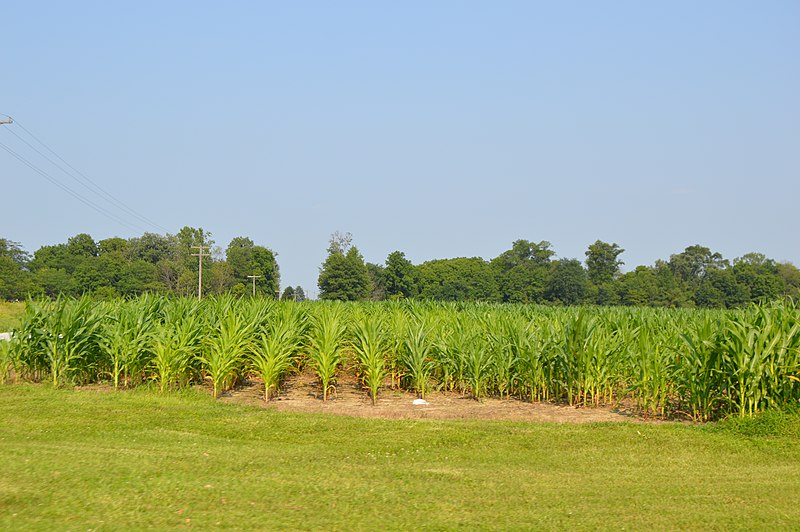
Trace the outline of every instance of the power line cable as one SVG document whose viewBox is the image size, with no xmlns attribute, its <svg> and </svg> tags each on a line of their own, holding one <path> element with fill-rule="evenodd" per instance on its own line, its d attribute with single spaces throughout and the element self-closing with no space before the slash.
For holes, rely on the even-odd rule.
<svg viewBox="0 0 800 532">
<path fill-rule="evenodd" d="M 115 221 L 123 226 L 135 231 L 147 231 L 143 228 L 135 224 L 129 224 L 124 220 L 97 204 L 81 195 L 48 174 L 4 144 L 0 142 L 0 148 L 2 148 L 19 161 L 46 179 L 89 207 Z"/>
<path fill-rule="evenodd" d="M 37 149 L 11 129 L 7 130 L 52 164 L 58 168 L 64 173 L 98 196 L 103 198 L 142 222 L 162 230 L 166 233 L 168 230 L 164 227 L 141 214 L 108 192 L 87 176 L 64 159 L 56 152 L 17 120 L 13 122 L 18 126 L 26 133 L 60 161 L 78 175 L 82 180 L 71 173 Z"/>
</svg>

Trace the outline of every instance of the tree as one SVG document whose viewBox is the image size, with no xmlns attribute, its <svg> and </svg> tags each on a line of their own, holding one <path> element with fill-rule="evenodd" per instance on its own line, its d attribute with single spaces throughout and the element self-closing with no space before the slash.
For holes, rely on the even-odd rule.
<svg viewBox="0 0 800 532">
<path fill-rule="evenodd" d="M 209 292 L 212 294 L 222 294 L 228 292 L 236 284 L 232 269 L 226 261 L 214 261 L 213 266 L 210 270 L 209 277 Z"/>
<path fill-rule="evenodd" d="M 728 261 L 724 259 L 720 253 L 712 252 L 709 248 L 698 245 L 688 246 L 682 253 L 671 255 L 668 265 L 678 277 L 692 286 L 696 286 L 707 271 L 717 269 L 725 269 L 728 265 Z"/>
<path fill-rule="evenodd" d="M 461 258 L 434 260 L 423 263 L 416 267 L 419 291 L 420 297 L 430 299 L 446 301 L 464 301 L 468 300 L 499 301 L 500 296 L 494 274 L 489 263 L 478 257 L 468 258 Z"/>
<path fill-rule="evenodd" d="M 786 282 L 780 274 L 777 263 L 760 253 L 748 253 L 735 259 L 732 269 L 736 282 L 746 287 L 749 293 L 749 299 L 756 302 L 763 302 L 776 299 L 786 292 Z"/>
<path fill-rule="evenodd" d="M 96 243 L 90 235 L 82 233 L 68 239 L 67 246 L 67 251 L 70 255 L 82 257 L 96 257 L 98 254 L 98 247 Z"/>
<path fill-rule="evenodd" d="M 132 261 L 141 260 L 152 264 L 156 264 L 163 260 L 175 260 L 177 257 L 177 241 L 174 236 L 169 235 L 163 236 L 158 234 L 145 232 L 141 237 L 134 237 L 129 240 L 126 252 L 128 259 Z"/>
<path fill-rule="evenodd" d="M 74 295 L 72 280 L 69 274 L 63 269 L 56 269 L 48 267 L 44 267 L 36 271 L 34 275 L 34 283 L 44 294 L 50 297 L 55 297 L 61 293 Z"/>
<path fill-rule="evenodd" d="M 98 254 L 101 255 L 112 253 L 119 253 L 124 255 L 127 251 L 129 246 L 129 241 L 118 237 L 114 237 L 106 239 L 97 242 Z"/>
<path fill-rule="evenodd" d="M 347 233 L 344 240 L 339 232 L 332 234 L 328 251 L 328 257 L 321 268 L 318 283 L 321 299 L 354 301 L 359 300 L 366 300 L 370 294 L 370 280 L 367 268 L 361 255 L 356 247 L 350 244 L 352 237 Z"/>
<path fill-rule="evenodd" d="M 25 298 L 27 294 L 33 290 L 32 280 L 30 274 L 27 269 L 29 258 L 28 254 L 23 250 L 19 243 L 2 238 L 0 238 L 0 299 L 13 300 Z"/>
<path fill-rule="evenodd" d="M 28 253 L 24 251 L 19 242 L 15 242 L 4 238 L 0 238 L 0 257 L 5 257 L 9 259 L 19 267 L 22 268 L 27 268 L 28 262 L 30 261 L 30 257 Z"/>
<path fill-rule="evenodd" d="M 747 286 L 737 282 L 734 272 L 729 269 L 712 269 L 707 272 L 695 293 L 695 301 L 698 306 L 712 308 L 731 308 L 747 303 L 750 299 L 750 292 Z"/>
<path fill-rule="evenodd" d="M 800 270 L 793 264 L 789 262 L 777 263 L 777 271 L 784 283 L 785 288 L 784 293 L 789 296 L 795 298 L 800 298 Z"/>
<path fill-rule="evenodd" d="M 117 285 L 117 291 L 124 296 L 137 296 L 145 292 L 157 292 L 163 290 L 163 285 L 157 281 L 157 266 L 143 260 L 137 260 L 125 263 L 122 267 Z"/>
<path fill-rule="evenodd" d="M 366 266 L 370 283 L 369 300 L 374 301 L 382 301 L 386 299 L 385 276 L 384 266 L 372 263 L 366 263 Z"/>
<path fill-rule="evenodd" d="M 255 245 L 251 239 L 246 237 L 235 237 L 229 244 L 226 250 L 226 262 L 231 267 L 234 283 L 241 283 L 246 286 L 250 286 L 251 280 L 248 276 L 257 275 L 256 282 L 256 292 L 269 297 L 276 297 L 279 290 L 280 275 L 275 253 L 266 247 Z"/>
<path fill-rule="evenodd" d="M 598 286 L 612 281 L 619 275 L 619 267 L 625 263 L 617 258 L 626 250 L 620 248 L 616 243 L 610 244 L 598 240 L 589 246 L 585 253 L 586 257 L 586 263 L 589 281 Z"/>
<path fill-rule="evenodd" d="M 617 285 L 620 303 L 624 305 L 633 306 L 644 306 L 653 304 L 658 289 L 656 276 L 653 269 L 643 266 L 638 266 L 634 271 L 623 274 L 617 281 Z"/>
<path fill-rule="evenodd" d="M 293 287 L 289 286 L 287 286 L 284 290 L 281 296 L 281 300 L 294 300 L 295 298 L 295 291 Z"/>
<path fill-rule="evenodd" d="M 414 271 L 414 266 L 405 256 L 403 252 L 395 251 L 388 255 L 383 272 L 384 285 L 386 297 L 390 299 L 408 298 L 415 294 Z"/>
<path fill-rule="evenodd" d="M 583 302 L 587 292 L 588 279 L 586 271 L 579 260 L 575 259 L 563 259 L 556 262 L 550 280 L 548 288 L 548 299 L 568 305 L 574 305 Z"/>
<path fill-rule="evenodd" d="M 253 248 L 253 263 L 255 275 L 260 275 L 261 277 L 256 279 L 256 289 L 269 297 L 277 297 L 280 285 L 280 276 L 279 267 L 276 258 L 277 254 L 268 248 L 256 244 Z"/>
<path fill-rule="evenodd" d="M 294 288 L 295 301 L 300 302 L 306 301 L 306 296 L 304 291 L 302 287 L 298 285 Z"/>
<path fill-rule="evenodd" d="M 502 301 L 526 303 L 542 302 L 550 271 L 551 259 L 554 253 L 549 242 L 543 241 L 536 243 L 521 239 L 513 242 L 511 249 L 506 251 L 491 261 Z"/>
</svg>

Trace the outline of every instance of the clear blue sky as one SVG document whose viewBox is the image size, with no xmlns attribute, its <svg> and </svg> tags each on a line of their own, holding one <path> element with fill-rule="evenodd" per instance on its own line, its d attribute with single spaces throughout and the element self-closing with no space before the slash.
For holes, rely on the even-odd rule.
<svg viewBox="0 0 800 532">
<path fill-rule="evenodd" d="M 517 239 L 550 240 L 559 256 L 584 258 L 585 248 L 597 238 L 622 245 L 627 270 L 701 243 L 731 259 L 752 250 L 800 264 L 800 1 L 575 2 L 390 2 L 73 2 L 3 1 L 0 64 L 0 112 L 13 116 L 80 171 L 141 214 L 173 232 L 185 225 L 208 228 L 222 247 L 241 234 L 278 251 L 283 283 L 314 289 L 330 232 L 349 231 L 368 262 L 383 262 L 390 251 L 401 250 L 415 263 L 435 258 L 470 256 L 495 257 Z M 86 231 L 96 239 L 142 234 L 91 210 L 0 150 L 2 185 L 0 236 L 19 241 L 30 251 Z M 0 130 L 0 141 L 77 191 L 102 203 L 7 132 Z M 137 220 L 103 203 L 130 223 Z"/>
</svg>

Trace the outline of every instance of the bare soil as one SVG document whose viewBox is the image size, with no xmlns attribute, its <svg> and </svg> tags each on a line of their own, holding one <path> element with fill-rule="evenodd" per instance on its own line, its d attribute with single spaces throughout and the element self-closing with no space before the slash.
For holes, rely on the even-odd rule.
<svg viewBox="0 0 800 532">
<path fill-rule="evenodd" d="M 517 421 L 579 423 L 602 422 L 645 421 L 631 410 L 602 407 L 579 407 L 546 403 L 532 403 L 513 398 L 506 399 L 486 398 L 479 401 L 457 393 L 443 392 L 432 392 L 425 397 L 428 405 L 412 405 L 416 395 L 402 390 L 392 390 L 387 387 L 378 394 L 377 405 L 373 405 L 366 389 L 362 389 L 354 376 L 345 374 L 337 376 L 336 391 L 330 394 L 327 401 L 322 400 L 321 385 L 313 372 L 307 370 L 287 378 L 278 394 L 272 396 L 269 402 L 265 402 L 263 384 L 260 380 L 253 378 L 242 385 L 222 395 L 220 399 L 225 402 L 250 405 L 289 412 L 309 412 L 361 417 L 392 419 L 510 420 Z"/>
</svg>

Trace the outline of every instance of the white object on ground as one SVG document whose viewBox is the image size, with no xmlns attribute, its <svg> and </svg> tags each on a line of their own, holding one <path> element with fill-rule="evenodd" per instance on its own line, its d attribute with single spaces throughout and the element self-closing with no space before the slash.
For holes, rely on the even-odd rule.
<svg viewBox="0 0 800 532">
<path fill-rule="evenodd" d="M 4 333 L 0 333 L 0 340 L 5 340 L 10 341 L 11 339 L 12 333 L 8 332 L 2 332 Z"/>
<path fill-rule="evenodd" d="M 429 404 L 426 400 L 422 399 L 416 399 L 411 403 L 414 405 L 427 405 Z"/>
</svg>

